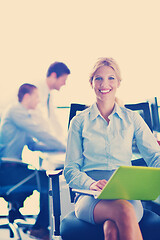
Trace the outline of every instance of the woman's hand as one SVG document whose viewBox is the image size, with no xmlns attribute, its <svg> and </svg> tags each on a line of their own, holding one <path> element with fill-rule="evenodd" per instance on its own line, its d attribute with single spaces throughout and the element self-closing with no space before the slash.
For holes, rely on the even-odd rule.
<svg viewBox="0 0 160 240">
<path fill-rule="evenodd" d="M 107 182 L 104 178 L 103 180 L 100 180 L 95 182 L 90 185 L 90 190 L 102 191 L 101 190 L 103 189 Z"/>
</svg>

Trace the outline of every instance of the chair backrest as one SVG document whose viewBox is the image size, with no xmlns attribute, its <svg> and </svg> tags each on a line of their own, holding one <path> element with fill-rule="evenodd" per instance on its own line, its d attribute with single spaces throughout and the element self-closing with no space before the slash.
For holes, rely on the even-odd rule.
<svg viewBox="0 0 160 240">
<path fill-rule="evenodd" d="M 160 106 L 158 105 L 158 101 L 157 97 L 155 97 L 151 99 L 148 99 L 149 107 L 150 105 L 151 117 L 152 121 L 153 131 L 157 131 L 160 132 L 160 123 L 159 114 L 159 110 Z"/>
<path fill-rule="evenodd" d="M 68 124 L 68 128 L 69 128 L 70 122 L 75 115 L 76 115 L 77 111 L 81 111 L 85 110 L 88 106 L 83 104 L 72 103 L 70 107 L 70 111 Z"/>
<path fill-rule="evenodd" d="M 126 104 L 125 107 L 134 111 L 138 111 L 140 115 L 142 115 L 143 118 L 151 130 L 152 132 L 152 125 L 150 109 L 149 104 L 148 102 L 142 102 L 144 103 L 130 104 Z M 89 107 L 89 106 L 82 104 L 72 103 L 70 107 L 70 112 L 69 117 L 68 128 L 70 124 L 70 122 L 75 115 L 76 115 L 77 111 L 82 111 Z M 69 188 L 70 190 L 70 196 L 72 204 L 74 202 L 75 194 L 72 190 L 73 189 Z"/>
</svg>

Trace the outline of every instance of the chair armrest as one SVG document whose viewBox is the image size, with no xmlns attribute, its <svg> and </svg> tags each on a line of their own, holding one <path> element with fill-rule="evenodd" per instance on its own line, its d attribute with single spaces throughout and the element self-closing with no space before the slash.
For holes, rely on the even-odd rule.
<svg viewBox="0 0 160 240">
<path fill-rule="evenodd" d="M 8 163 L 19 164 L 25 166 L 30 166 L 30 168 L 35 169 L 37 168 L 32 165 L 24 162 L 20 159 L 13 158 L 3 157 L 1 159 L 0 157 L 0 162 L 3 163 Z"/>
<path fill-rule="evenodd" d="M 46 173 L 48 177 L 53 178 L 53 177 L 62 175 L 63 170 L 62 169 L 60 170 L 47 170 Z"/>
</svg>

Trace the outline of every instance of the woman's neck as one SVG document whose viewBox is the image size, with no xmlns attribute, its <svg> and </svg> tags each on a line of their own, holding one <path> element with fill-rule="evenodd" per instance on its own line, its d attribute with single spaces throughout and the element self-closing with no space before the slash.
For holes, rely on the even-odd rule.
<svg viewBox="0 0 160 240">
<path fill-rule="evenodd" d="M 115 103 L 115 99 L 114 101 L 105 101 L 107 102 L 97 100 L 97 106 L 101 114 L 107 122 L 109 122 L 109 118 L 108 118 L 109 116 L 112 112 L 114 108 Z"/>
</svg>

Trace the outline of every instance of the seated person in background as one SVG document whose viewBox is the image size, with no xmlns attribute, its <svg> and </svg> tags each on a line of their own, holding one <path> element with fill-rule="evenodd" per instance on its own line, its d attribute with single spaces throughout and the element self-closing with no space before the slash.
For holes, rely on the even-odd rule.
<svg viewBox="0 0 160 240">
<path fill-rule="evenodd" d="M 9 157 L 21 159 L 22 151 L 26 144 L 30 150 L 35 151 L 56 151 L 65 152 L 66 147 L 59 141 L 50 133 L 46 131 L 47 127 L 42 125 L 43 119 L 40 126 L 35 119 L 32 119 L 32 115 L 30 114 L 30 110 L 34 110 L 39 102 L 39 95 L 37 87 L 33 85 L 29 84 L 24 84 L 19 88 L 18 97 L 19 102 L 12 106 L 7 109 L 5 113 L 2 117 L 0 131 L 0 141 L 1 151 L 0 156 L 5 157 Z M 37 140 L 33 140 L 34 137 Z"/>
<path fill-rule="evenodd" d="M 138 113 L 137 113 L 117 104 L 115 95 L 121 81 L 120 71 L 116 62 L 111 58 L 100 58 L 95 65 L 91 74 L 90 81 L 91 86 L 94 90 L 96 97 L 96 103 L 82 112 L 75 116 L 71 123 L 68 136 L 66 159 L 64 173 L 67 183 L 73 188 L 97 190 L 102 190 L 113 173 L 119 166 L 123 165 L 130 166 L 132 155 L 132 142 L 134 137 L 138 147 L 142 156 L 145 160 L 148 166 L 156 167 L 160 167 L 160 148 L 155 138 L 147 125 Z M 130 201 L 124 200 L 98 200 L 91 196 L 83 195 L 79 195 L 75 200 L 75 213 L 78 218 L 93 224 L 103 224 L 104 236 L 105 240 L 112 239 L 116 240 L 120 239 L 127 240 L 141 240 L 142 237 L 138 222 L 143 218 L 143 209 L 141 201 L 135 200 Z"/>
<path fill-rule="evenodd" d="M 20 86 L 18 93 L 18 101 L 15 105 L 10 106 L 2 116 L 0 128 L 0 158 L 11 158 L 22 159 L 22 152 L 25 145 L 27 145 L 30 150 L 34 151 L 38 150 L 39 151 L 65 152 L 67 147 L 63 144 L 52 135 L 52 133 L 47 131 L 45 127 L 42 124 L 42 120 L 40 125 L 31 117 L 30 111 L 35 109 L 39 101 L 39 95 L 37 87 L 33 85 L 27 83 Z M 45 171 L 39 171 L 40 183 L 42 187 L 40 195 L 40 212 L 38 216 L 35 224 L 31 232 L 31 235 L 37 236 L 43 239 L 48 239 L 49 237 L 47 230 L 49 223 L 49 217 L 48 194 L 48 178 L 45 173 Z M 19 198 L 19 204 L 17 201 L 17 209 L 12 209 L 12 220 L 20 216 L 19 208 L 23 206 L 23 202 L 27 196 L 24 195 Z M 12 169 L 8 169 L 8 173 L 11 177 L 12 173 Z M 38 188 L 35 180 L 35 185 L 33 186 L 33 190 Z M 12 203 L 12 198 L 10 199 L 6 199 L 7 201 Z M 43 238 L 46 233 L 47 238 Z M 9 177 L 6 181 L 10 181 Z M 17 178 L 19 177 L 17 173 Z"/>
</svg>

